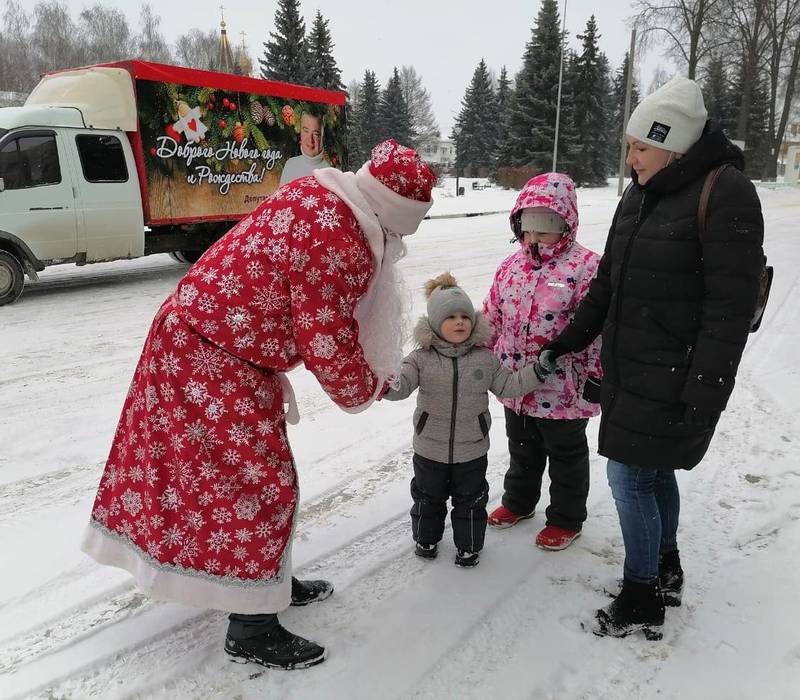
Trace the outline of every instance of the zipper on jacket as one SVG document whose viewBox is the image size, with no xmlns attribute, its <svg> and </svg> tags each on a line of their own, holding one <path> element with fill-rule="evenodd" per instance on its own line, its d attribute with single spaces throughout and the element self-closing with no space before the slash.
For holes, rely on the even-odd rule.
<svg viewBox="0 0 800 700">
<path fill-rule="evenodd" d="M 619 327 L 622 309 L 623 291 L 627 267 L 632 250 L 633 244 L 640 228 L 642 220 L 642 215 L 646 197 L 646 193 L 643 192 L 633 230 L 625 249 L 621 266 L 619 285 L 617 292 L 617 302 L 616 306 L 617 318 L 615 325 L 613 348 L 615 371 L 618 379 L 620 373 L 617 358 L 618 354 L 619 338 Z"/>
<path fill-rule="evenodd" d="M 458 375 L 458 366 L 457 357 L 452 358 L 453 368 L 453 390 L 449 447 L 449 463 L 454 464 L 454 445 L 457 409 Z"/>
<path fill-rule="evenodd" d="M 635 238 L 638 233 L 641 223 L 646 195 L 643 191 L 633 230 L 623 255 L 623 259 L 620 271 L 620 280 L 617 292 L 617 319 L 615 325 L 613 344 L 614 367 L 617 380 L 620 375 L 618 362 L 619 330 L 622 307 L 622 294 L 625 278 L 625 274 Z M 610 416 L 616 403 L 619 390 L 612 392 L 610 403 L 607 410 L 603 412 L 598 439 L 598 450 L 602 453 L 604 445 L 607 417 Z"/>
</svg>

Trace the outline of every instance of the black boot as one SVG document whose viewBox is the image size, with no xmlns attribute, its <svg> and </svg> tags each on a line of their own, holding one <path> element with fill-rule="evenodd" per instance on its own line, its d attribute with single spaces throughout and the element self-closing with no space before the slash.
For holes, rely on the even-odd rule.
<svg viewBox="0 0 800 700">
<path fill-rule="evenodd" d="M 418 556 L 425 559 L 436 559 L 438 552 L 438 546 L 436 543 L 430 544 L 426 544 L 416 543 L 414 553 Z"/>
<path fill-rule="evenodd" d="M 681 605 L 684 577 L 680 562 L 679 553 L 676 549 L 675 551 L 662 553 L 660 558 L 659 573 L 659 582 L 664 598 L 664 604 L 669 607 L 677 607 Z"/>
<path fill-rule="evenodd" d="M 634 632 L 641 630 L 649 641 L 662 639 L 662 629 L 665 614 L 664 601 L 657 584 L 650 585 L 637 583 L 624 579 L 622 589 L 619 594 L 610 605 L 597 611 L 592 632 L 599 636 L 624 637 Z"/>
<path fill-rule="evenodd" d="M 292 576 L 291 606 L 304 606 L 310 603 L 321 601 L 331 596 L 334 590 L 332 582 L 324 580 L 309 580 L 301 581 Z"/>
<path fill-rule="evenodd" d="M 471 568 L 476 566 L 479 562 L 479 556 L 480 552 L 472 552 L 461 550 L 457 550 L 457 552 L 454 563 L 461 568 Z"/>
<path fill-rule="evenodd" d="M 228 634 L 225 641 L 225 652 L 241 663 L 252 661 L 266 667 L 288 670 L 306 668 L 322 662 L 325 657 L 325 649 L 319 645 L 289 632 L 277 622 L 260 635 L 246 638 L 235 638 Z"/>
</svg>

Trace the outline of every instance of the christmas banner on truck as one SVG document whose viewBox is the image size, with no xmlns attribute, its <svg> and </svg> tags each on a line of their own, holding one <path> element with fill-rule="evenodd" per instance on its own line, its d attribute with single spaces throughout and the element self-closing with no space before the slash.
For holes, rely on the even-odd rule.
<svg viewBox="0 0 800 700">
<path fill-rule="evenodd" d="M 136 79 L 139 123 L 147 183 L 150 220 L 159 221 L 203 217 L 236 218 L 246 214 L 284 183 L 309 174 L 318 167 L 343 167 L 345 155 L 344 106 L 239 91 Z"/>
</svg>

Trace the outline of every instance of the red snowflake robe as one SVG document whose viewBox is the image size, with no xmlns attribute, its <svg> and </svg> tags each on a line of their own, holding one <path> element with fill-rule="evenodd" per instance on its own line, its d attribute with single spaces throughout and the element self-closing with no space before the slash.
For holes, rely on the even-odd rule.
<svg viewBox="0 0 800 700">
<path fill-rule="evenodd" d="M 83 548 L 99 562 L 126 568 L 151 597 L 241 613 L 271 613 L 288 607 L 290 596 L 290 545 L 298 498 L 295 467 L 286 436 L 281 377 L 277 374 L 304 362 L 338 406 L 351 410 L 368 404 L 376 393 L 377 378 L 364 359 L 353 314 L 356 303 L 365 294 L 375 267 L 370 249 L 350 209 L 312 176 L 287 184 L 219 240 L 192 267 L 155 317 L 132 381 L 94 505 Z"/>
</svg>

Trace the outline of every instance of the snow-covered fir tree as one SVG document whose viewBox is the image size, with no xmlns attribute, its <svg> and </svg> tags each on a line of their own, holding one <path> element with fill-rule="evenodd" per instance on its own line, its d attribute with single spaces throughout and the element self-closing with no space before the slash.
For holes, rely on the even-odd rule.
<svg viewBox="0 0 800 700">
<path fill-rule="evenodd" d="M 745 173 L 752 178 L 761 178 L 765 166 L 767 161 L 769 145 L 768 131 L 769 99 L 769 89 L 766 82 L 766 77 L 761 71 L 753 83 L 750 98 L 745 141 Z M 738 96 L 743 94 L 742 84 L 743 76 L 741 70 L 735 91 Z"/>
<path fill-rule="evenodd" d="M 494 158 L 497 148 L 498 133 L 496 120 L 497 102 L 490 75 L 485 60 L 481 59 L 466 90 L 461 102 L 461 110 L 456 118 L 451 137 L 455 140 L 457 149 L 457 166 L 464 175 L 486 177 L 494 168 Z"/>
<path fill-rule="evenodd" d="M 576 165 L 583 156 L 585 145 L 584 136 L 576 130 L 577 109 L 576 102 L 577 54 L 571 50 L 567 50 L 564 57 L 564 65 L 560 109 L 556 171 L 572 175 Z M 547 169 L 552 169 L 552 153 L 551 159 L 547 161 Z"/>
<path fill-rule="evenodd" d="M 329 20 L 325 19 L 318 9 L 307 40 L 309 68 L 306 84 L 316 87 L 331 90 L 345 90 L 341 80 L 341 72 L 338 66 L 333 53 L 334 44 L 329 29 Z"/>
<path fill-rule="evenodd" d="M 381 95 L 378 113 L 378 120 L 380 131 L 380 137 L 376 143 L 381 140 L 392 138 L 404 145 L 413 144 L 415 136 L 412 125 L 409 107 L 404 97 L 398 69 L 395 67 L 386 87 Z"/>
<path fill-rule="evenodd" d="M 710 60 L 705 69 L 705 75 L 702 85 L 705 103 L 709 119 L 730 135 L 735 125 L 736 107 L 729 76 L 724 59 L 719 55 L 714 55 Z"/>
<path fill-rule="evenodd" d="M 531 165 L 543 170 L 550 169 L 553 146 L 561 44 L 561 33 L 557 0 L 543 0 L 529 41 L 526 46 L 521 69 L 516 77 L 514 95 L 511 105 L 509 125 L 502 149 L 503 165 L 522 166 Z"/>
<path fill-rule="evenodd" d="M 493 170 L 496 175 L 497 168 L 503 166 L 503 159 L 502 154 L 504 141 L 509 128 L 511 102 L 513 98 L 513 86 L 508 74 L 506 66 L 502 66 L 499 77 L 497 81 L 496 98 L 497 112 L 496 122 L 498 127 L 498 132 L 496 148 L 493 155 L 494 161 L 494 166 Z"/>
<path fill-rule="evenodd" d="M 576 56 L 570 67 L 570 85 L 572 113 L 571 125 L 577 140 L 581 145 L 580 154 L 570 160 L 571 166 L 569 173 L 578 185 L 601 186 L 606 182 L 608 160 L 609 120 L 607 105 L 607 96 L 609 92 L 608 62 L 599 50 L 598 43 L 599 36 L 594 14 L 587 23 L 584 33 L 576 36 L 582 43 L 581 51 Z"/>
<path fill-rule="evenodd" d="M 380 141 L 381 131 L 379 117 L 380 95 L 380 86 L 374 72 L 367 69 L 358 90 L 358 102 L 355 108 L 348 128 L 350 151 L 349 157 L 352 169 L 356 169 L 369 158 L 372 147 Z"/>
<path fill-rule="evenodd" d="M 305 23 L 300 14 L 300 0 L 278 0 L 278 7 L 275 14 L 275 31 L 270 33 L 270 40 L 264 43 L 264 55 L 259 60 L 262 78 L 274 80 L 305 84 L 308 77 L 308 65 L 309 61 Z"/>
</svg>

